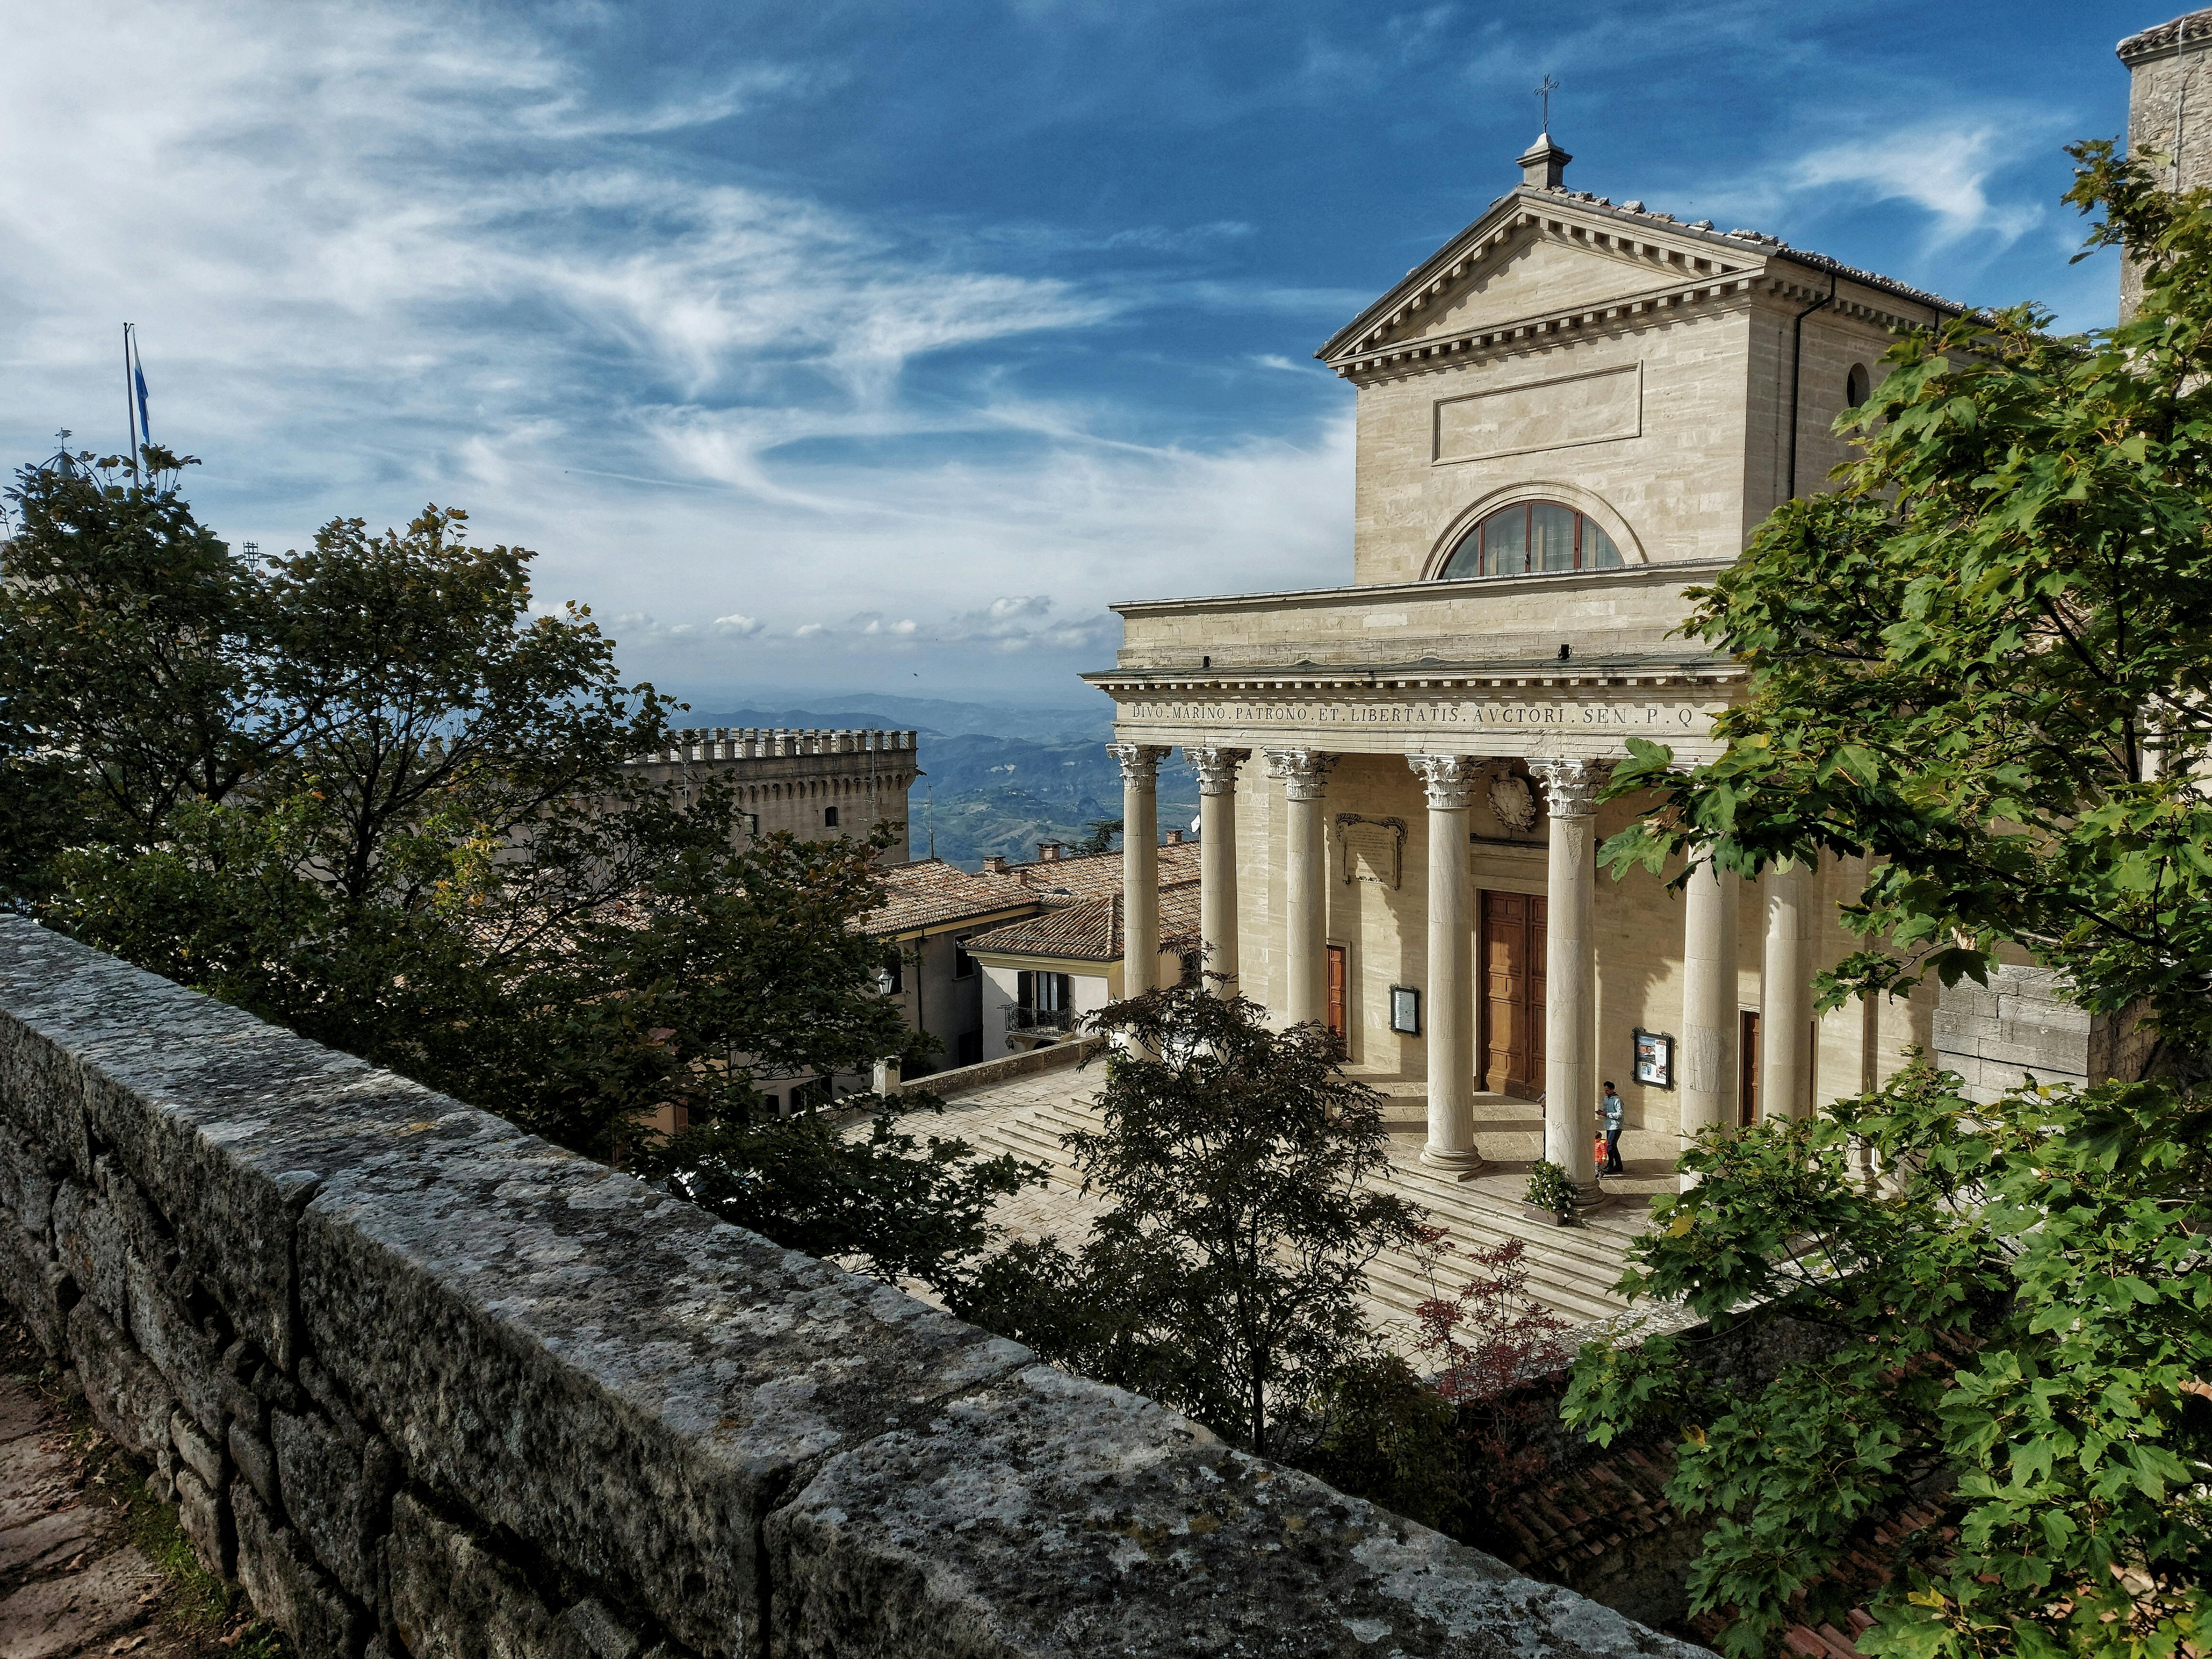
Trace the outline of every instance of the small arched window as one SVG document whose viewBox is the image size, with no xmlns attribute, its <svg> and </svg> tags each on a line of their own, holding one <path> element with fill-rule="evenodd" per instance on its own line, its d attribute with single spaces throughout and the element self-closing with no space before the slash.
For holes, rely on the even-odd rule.
<svg viewBox="0 0 2212 1659">
<path fill-rule="evenodd" d="M 1863 364 L 1854 364 L 1848 372 L 1846 387 L 1846 408 L 1857 408 L 1866 402 L 1870 393 L 1871 383 L 1869 370 Z"/>
<path fill-rule="evenodd" d="M 1487 515 L 1465 533 L 1450 553 L 1440 574 L 1444 579 L 1513 575 L 1621 568 L 1623 561 L 1609 534 L 1587 515 L 1557 502 L 1533 501 L 1506 507 Z"/>
</svg>

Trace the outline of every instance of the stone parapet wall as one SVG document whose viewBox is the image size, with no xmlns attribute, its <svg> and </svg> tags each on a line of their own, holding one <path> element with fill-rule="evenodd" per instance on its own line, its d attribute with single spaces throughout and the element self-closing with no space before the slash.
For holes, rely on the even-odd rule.
<svg viewBox="0 0 2212 1659">
<path fill-rule="evenodd" d="M 1201 1428 L 1142 1399 L 1042 1366 L 1030 1353 L 878 1285 L 781 1248 L 471 1109 L 9 917 L 0 917 L 0 1262 L 7 1294 L 116 1440 L 154 1463 L 203 1557 L 237 1578 L 307 1659 L 326 1655 L 798 1656 L 1236 1655 L 1691 1655 L 1692 1650 L 1309 1479 L 1229 1450 Z"/>
</svg>

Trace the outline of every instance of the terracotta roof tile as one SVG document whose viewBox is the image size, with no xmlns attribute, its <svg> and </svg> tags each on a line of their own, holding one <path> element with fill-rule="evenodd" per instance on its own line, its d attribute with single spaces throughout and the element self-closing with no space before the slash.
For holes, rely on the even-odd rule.
<svg viewBox="0 0 2212 1659">
<path fill-rule="evenodd" d="M 981 933 L 966 941 L 969 950 L 1109 963 L 1121 958 L 1123 950 L 1123 898 L 1117 890 L 1106 896 L 1060 902 L 1038 915 Z M 1163 888 L 1159 900 L 1159 933 L 1163 949 L 1194 949 L 1198 939 L 1199 889 L 1194 881 Z"/>
<path fill-rule="evenodd" d="M 1012 876 L 989 872 L 970 873 L 939 860 L 931 859 L 887 866 L 883 872 L 886 888 L 885 902 L 863 918 L 860 925 L 867 933 L 896 933 L 1012 909 L 1033 907 L 1040 902 L 1039 894 Z"/>
<path fill-rule="evenodd" d="M 1066 901 L 1101 898 L 1120 892 L 1122 884 L 1123 854 L 1119 851 L 1009 865 L 1007 872 L 1043 895 Z M 1158 847 L 1159 882 L 1164 888 L 1197 879 L 1199 870 L 1199 843 L 1188 842 Z"/>
</svg>

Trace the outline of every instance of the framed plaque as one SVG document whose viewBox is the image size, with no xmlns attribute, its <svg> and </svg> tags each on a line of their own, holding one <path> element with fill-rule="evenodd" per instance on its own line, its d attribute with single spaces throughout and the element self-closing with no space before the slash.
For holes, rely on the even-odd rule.
<svg viewBox="0 0 2212 1659">
<path fill-rule="evenodd" d="M 1395 1032 L 1413 1035 L 1419 1035 L 1419 991 L 1416 988 L 1392 987 L 1389 993 L 1390 1029 Z"/>
<path fill-rule="evenodd" d="M 1633 1031 L 1633 1075 L 1640 1085 L 1672 1090 L 1674 1039 L 1669 1035 L 1638 1029 Z"/>
</svg>

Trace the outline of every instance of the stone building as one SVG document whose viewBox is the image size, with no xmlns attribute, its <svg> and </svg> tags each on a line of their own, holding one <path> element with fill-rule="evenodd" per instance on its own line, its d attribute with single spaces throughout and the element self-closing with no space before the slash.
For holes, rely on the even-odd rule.
<svg viewBox="0 0 2212 1659">
<path fill-rule="evenodd" d="M 1034 914 L 969 937 L 964 947 L 982 974 L 983 1054 L 988 1057 L 1057 1042 L 1076 1030 L 1080 1019 L 1122 995 L 1125 945 L 1124 855 L 1113 854 L 1063 858 L 1050 848 L 1036 864 L 1004 866 L 1035 891 L 1041 905 Z M 1198 952 L 1198 848 L 1171 830 L 1157 854 L 1158 915 L 1153 933 L 1159 957 L 1153 983 L 1174 983 L 1196 969 Z"/>
<path fill-rule="evenodd" d="M 1931 998 L 1813 1015 L 1811 976 L 1850 948 L 1833 917 L 1863 873 L 1844 863 L 1775 872 L 1755 886 L 1705 874 L 1678 898 L 1641 872 L 1616 883 L 1595 869 L 1594 849 L 1639 809 L 1595 796 L 1631 736 L 1668 743 L 1685 762 L 1713 755 L 1712 718 L 1741 694 L 1741 668 L 1671 634 L 1688 610 L 1684 591 L 1718 574 L 1778 503 L 1819 487 L 1847 451 L 1831 423 L 1868 394 L 1893 331 L 1958 314 L 1940 297 L 1747 229 L 1725 229 L 1565 187 L 1566 154 L 1545 136 L 1520 161 L 1522 181 L 1332 337 L 1316 355 L 1355 389 L 1358 441 L 1350 584 L 1333 588 L 1118 605 L 1125 635 L 1115 667 L 1084 677 L 1115 699 L 1127 823 L 1150 823 L 1158 760 L 1182 747 L 1201 785 L 1200 929 L 1210 969 L 1287 1020 L 1326 1020 L 1361 1073 L 1425 1084 L 1428 1164 L 1474 1171 L 1477 1094 L 1542 1101 L 1546 1155 L 1595 1194 L 1591 1126 L 1601 1082 L 1619 1084 L 1633 1127 L 1680 1133 L 1785 1112 L 1869 1085 L 1934 1032 Z M 1155 849 L 1127 848 L 1124 990 L 1157 973 Z"/>
<path fill-rule="evenodd" d="M 2179 189 L 2198 188 L 2212 179 L 2212 9 L 2191 13 L 2124 39 L 2115 51 L 2130 75 L 2127 142 L 2130 155 L 2146 155 L 2154 152 L 2165 157 L 2170 185 Z M 2123 268 L 2122 314 L 2130 311 L 2140 292 L 2139 273 L 2131 265 Z"/>
<path fill-rule="evenodd" d="M 1066 855 L 1061 843 L 1045 842 L 1033 863 L 988 858 L 974 873 L 933 858 L 886 869 L 886 902 L 861 924 L 890 945 L 884 981 L 886 994 L 898 999 L 908 1026 L 937 1037 L 943 1048 L 916 1076 L 994 1059 L 1065 1031 L 1077 1016 L 1111 1000 L 1121 983 L 1119 915 L 1124 860 L 1121 854 Z M 1167 890 L 1195 884 L 1197 849 L 1170 831 L 1169 846 L 1159 850 Z M 1050 940 L 1069 947 L 1072 952 L 1038 951 Z"/>
<path fill-rule="evenodd" d="M 813 730 L 704 728 L 678 731 L 675 747 L 639 757 L 626 766 L 630 772 L 682 790 L 708 775 L 735 786 L 750 835 L 787 831 L 804 840 L 865 837 L 884 822 L 895 826 L 898 840 L 881 855 L 886 863 L 905 860 L 909 787 L 919 774 L 915 730 Z"/>
</svg>

